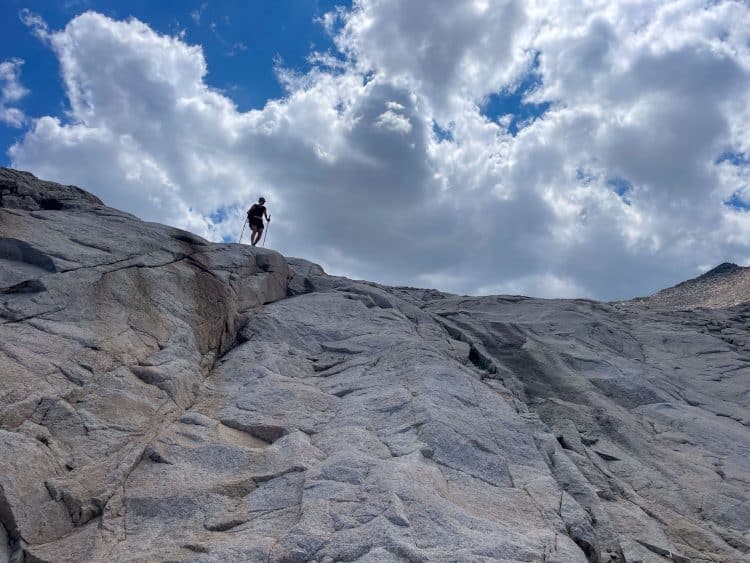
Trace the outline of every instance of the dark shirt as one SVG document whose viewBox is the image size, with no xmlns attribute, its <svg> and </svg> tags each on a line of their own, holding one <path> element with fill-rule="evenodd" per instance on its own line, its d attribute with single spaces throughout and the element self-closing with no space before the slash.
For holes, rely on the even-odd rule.
<svg viewBox="0 0 750 563">
<path fill-rule="evenodd" d="M 262 219 L 266 213 L 266 206 L 255 203 L 250 209 L 248 213 L 250 217 L 258 218 Z"/>
</svg>

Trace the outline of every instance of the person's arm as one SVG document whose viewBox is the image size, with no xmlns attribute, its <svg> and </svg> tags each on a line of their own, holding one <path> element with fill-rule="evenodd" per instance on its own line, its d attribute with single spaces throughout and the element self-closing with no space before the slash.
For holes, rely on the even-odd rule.
<svg viewBox="0 0 750 563">
<path fill-rule="evenodd" d="M 267 208 L 265 212 L 266 219 L 269 223 L 271 219 L 270 220 L 270 215 L 268 213 Z"/>
</svg>

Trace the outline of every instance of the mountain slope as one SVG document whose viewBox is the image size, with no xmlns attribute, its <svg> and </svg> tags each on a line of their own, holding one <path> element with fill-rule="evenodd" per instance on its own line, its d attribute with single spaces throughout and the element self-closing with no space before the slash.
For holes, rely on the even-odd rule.
<svg viewBox="0 0 750 563">
<path fill-rule="evenodd" d="M 674 309 L 715 308 L 726 308 L 750 301 L 750 267 L 741 267 L 732 263 L 724 263 L 711 270 L 699 276 L 658 292 L 650 297 L 639 299 L 642 303 Z"/>
<path fill-rule="evenodd" d="M 79 189 L 43 182 L 21 172 L 0 169 L 0 187 L 13 187 L 0 208 L 0 517 L 0 560 L 75 561 L 191 560 L 207 561 L 664 561 L 659 552 L 705 561 L 738 561 L 748 558 L 750 516 L 750 352 L 745 339 L 750 307 L 675 312 L 632 302 L 618 304 L 511 297 L 463 298 L 430 290 L 385 287 L 326 275 L 318 266 L 267 250 L 232 244 L 212 244 L 186 232 L 146 222 L 108 207 Z"/>
</svg>

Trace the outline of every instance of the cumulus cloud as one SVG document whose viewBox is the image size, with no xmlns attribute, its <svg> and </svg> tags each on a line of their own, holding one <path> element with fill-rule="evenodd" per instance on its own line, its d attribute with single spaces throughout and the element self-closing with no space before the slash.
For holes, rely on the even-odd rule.
<svg viewBox="0 0 750 563">
<path fill-rule="evenodd" d="M 521 0 L 466 1 L 444 0 L 405 2 L 398 0 L 360 0 L 353 11 L 341 16 L 343 23 L 337 35 L 338 48 L 353 60 L 360 71 L 373 70 L 394 79 L 404 80 L 412 90 L 420 92 L 439 117 L 448 118 L 468 100 L 476 100 L 487 94 L 498 91 L 515 78 L 530 64 L 533 54 L 526 47 L 534 26 L 530 26 Z"/>
<path fill-rule="evenodd" d="M 63 30 L 50 32 L 40 20 L 33 23 L 59 57 L 70 110 L 66 118 L 38 117 L 23 139 L 9 150 L 14 165 L 50 178 L 91 188 L 110 204 L 217 239 L 237 237 L 248 202 L 265 194 L 273 219 L 268 240 L 282 252 L 319 261 L 333 272 L 390 283 L 433 286 L 466 293 L 501 292 L 616 298 L 644 294 L 726 259 L 747 263 L 750 257 L 750 220 L 742 202 L 748 202 L 750 102 L 746 95 L 750 79 L 750 7 L 740 2 L 663 1 L 564 3 L 530 2 L 358 0 L 351 10 L 338 9 L 320 19 L 334 38 L 338 53 L 311 53 L 312 70 L 305 76 L 277 68 L 288 94 L 258 110 L 240 112 L 229 97 L 206 84 L 207 63 L 200 47 L 157 33 L 138 20 L 117 21 L 91 11 L 74 18 Z M 534 75 L 534 85 L 521 99 L 545 112 L 510 129 L 511 120 L 486 117 L 483 109 L 489 97 L 516 91 Z"/>
<path fill-rule="evenodd" d="M 0 63 L 0 122 L 10 126 L 19 128 L 23 126 L 26 120 L 26 116 L 22 110 L 13 106 L 30 92 L 21 84 L 20 79 L 21 67 L 25 61 L 18 59 L 10 59 Z"/>
</svg>

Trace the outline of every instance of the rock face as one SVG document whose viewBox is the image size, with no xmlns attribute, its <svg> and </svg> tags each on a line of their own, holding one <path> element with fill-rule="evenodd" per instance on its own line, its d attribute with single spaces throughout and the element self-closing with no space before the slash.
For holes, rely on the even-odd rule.
<svg viewBox="0 0 750 563">
<path fill-rule="evenodd" d="M 430 290 L 385 287 L 326 275 L 318 265 L 237 244 L 212 244 L 184 231 L 149 223 L 107 207 L 85 191 L 40 181 L 27 174 L 2 168 L 0 178 L 0 432 L 0 561 L 414 561 L 741 561 L 750 559 L 750 305 L 681 312 L 636 301 L 618 304 L 511 297 L 461 297 Z"/>
</svg>

